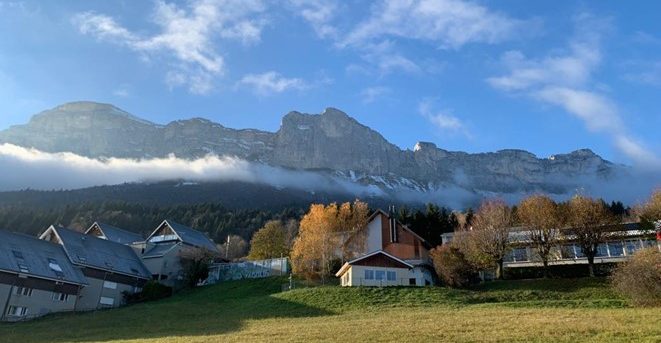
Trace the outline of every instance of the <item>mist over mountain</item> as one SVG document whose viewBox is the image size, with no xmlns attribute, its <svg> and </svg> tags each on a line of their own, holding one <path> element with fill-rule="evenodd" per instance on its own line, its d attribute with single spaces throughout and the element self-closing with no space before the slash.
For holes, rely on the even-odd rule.
<svg viewBox="0 0 661 343">
<path fill-rule="evenodd" d="M 608 162 L 587 148 L 542 159 L 524 150 L 502 150 L 497 152 L 473 154 L 444 150 L 429 142 L 418 142 L 412 150 L 403 150 L 387 141 L 383 136 L 337 109 L 329 108 L 319 114 L 289 113 L 284 116 L 279 131 L 269 132 L 251 129 L 232 129 L 202 118 L 180 120 L 161 125 L 147 121 L 111 105 L 91 102 L 73 102 L 36 114 L 27 124 L 15 126 L 0 132 L 0 144 L 11 145 L 39 150 L 43 159 L 59 160 L 65 155 L 51 155 L 66 152 L 76 154 L 72 161 L 85 160 L 69 164 L 88 165 L 91 173 L 101 175 L 98 179 L 92 178 L 79 187 L 147 180 L 154 174 L 154 180 L 185 179 L 211 181 L 218 180 L 262 183 L 277 187 L 293 187 L 299 190 L 349 193 L 396 198 L 405 201 L 452 202 L 453 207 L 487 196 L 500 196 L 511 200 L 533 192 L 546 192 L 558 197 L 566 196 L 579 190 L 608 198 L 642 199 L 659 178 L 636 185 L 630 182 L 635 171 L 628 167 Z M 28 152 L 15 152 L 9 159 L 0 155 L 0 163 L 20 161 L 22 174 L 32 165 L 33 157 L 24 157 Z M 76 188 L 75 182 L 58 187 L 56 179 L 37 188 Z M 0 183 L 0 190 L 27 188 L 30 179 L 17 179 L 23 181 L 22 188 Z M 227 177 L 229 160 L 232 164 L 231 177 Z M 74 171 L 83 175 L 86 168 L 82 167 Z M 60 175 L 67 174 L 67 166 L 63 166 Z M 250 170 L 249 177 L 239 171 Z M 197 167 L 191 167 L 190 161 L 196 161 Z"/>
</svg>

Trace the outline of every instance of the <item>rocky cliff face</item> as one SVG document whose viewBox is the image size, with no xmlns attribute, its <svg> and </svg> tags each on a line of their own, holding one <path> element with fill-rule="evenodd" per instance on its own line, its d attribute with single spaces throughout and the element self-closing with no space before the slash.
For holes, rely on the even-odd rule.
<svg viewBox="0 0 661 343">
<path fill-rule="evenodd" d="M 478 192 L 511 193 L 537 191 L 563 193 L 580 186 L 571 180 L 590 178 L 607 179 L 622 167 L 610 163 L 587 149 L 541 158 L 523 150 L 503 150 L 491 153 L 470 154 L 439 149 L 432 143 L 418 142 L 413 150 L 402 150 L 390 143 L 377 132 L 361 124 L 340 110 L 329 108 L 322 113 L 315 115 L 291 112 L 283 117 L 280 129 L 274 133 L 249 129 L 237 130 L 200 118 L 176 121 L 163 126 L 140 119 L 111 105 L 88 102 L 76 102 L 62 105 L 35 115 L 27 125 L 15 126 L 0 132 L 0 143 L 9 143 L 50 152 L 68 151 L 91 157 L 123 157 L 130 158 L 163 157 L 173 153 L 182 158 L 196 158 L 210 153 L 235 156 L 244 159 L 288 168 L 317 170 L 364 184 L 373 184 L 385 189 L 405 187 L 418 191 L 424 191 L 440 187 L 455 186 Z"/>
</svg>

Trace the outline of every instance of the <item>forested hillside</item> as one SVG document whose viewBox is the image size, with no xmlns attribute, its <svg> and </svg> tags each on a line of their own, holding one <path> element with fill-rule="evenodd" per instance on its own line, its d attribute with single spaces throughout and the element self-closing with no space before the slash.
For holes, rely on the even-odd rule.
<svg viewBox="0 0 661 343">
<path fill-rule="evenodd" d="M 146 236 L 161 222 L 165 219 L 170 219 L 208 233 L 211 238 L 218 242 L 223 242 L 229 234 L 236 234 L 247 240 L 251 238 L 253 232 L 263 226 L 266 221 L 273 219 L 280 219 L 284 220 L 301 217 L 305 207 L 286 208 L 281 210 L 229 209 L 221 205 L 209 203 L 185 205 L 166 206 L 144 205 L 122 202 L 98 202 L 78 205 L 66 205 L 36 208 L 28 206 L 16 205 L 8 205 L 0 206 L 0 229 L 31 234 L 37 234 L 53 224 L 59 224 L 81 230 L 88 227 L 95 221 L 99 221 L 114 225 Z"/>
</svg>

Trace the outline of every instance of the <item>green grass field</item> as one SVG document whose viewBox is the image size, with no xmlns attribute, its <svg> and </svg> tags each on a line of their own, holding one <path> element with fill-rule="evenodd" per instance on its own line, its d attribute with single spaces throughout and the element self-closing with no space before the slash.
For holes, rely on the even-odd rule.
<svg viewBox="0 0 661 343">
<path fill-rule="evenodd" d="M 633 308 L 610 291 L 604 280 L 576 279 L 493 282 L 472 290 L 459 291 L 438 287 L 416 288 L 346 288 L 335 286 L 303 288 L 281 293 L 285 280 L 278 278 L 231 282 L 190 291 L 166 300 L 95 313 L 54 315 L 31 322 L 12 324 L 0 324 L 0 342 L 229 342 L 296 341 L 300 342 L 333 341 L 369 341 L 526 342 L 661 342 L 661 308 Z"/>
</svg>

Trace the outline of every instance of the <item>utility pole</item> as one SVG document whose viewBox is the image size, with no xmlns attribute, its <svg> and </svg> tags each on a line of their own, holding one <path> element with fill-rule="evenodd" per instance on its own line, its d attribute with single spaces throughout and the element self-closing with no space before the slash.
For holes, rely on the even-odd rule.
<svg viewBox="0 0 661 343">
<path fill-rule="evenodd" d="M 226 260 L 228 260 L 228 256 L 230 245 L 230 236 L 228 233 L 227 239 L 226 250 L 225 248 L 226 252 Z"/>
</svg>

